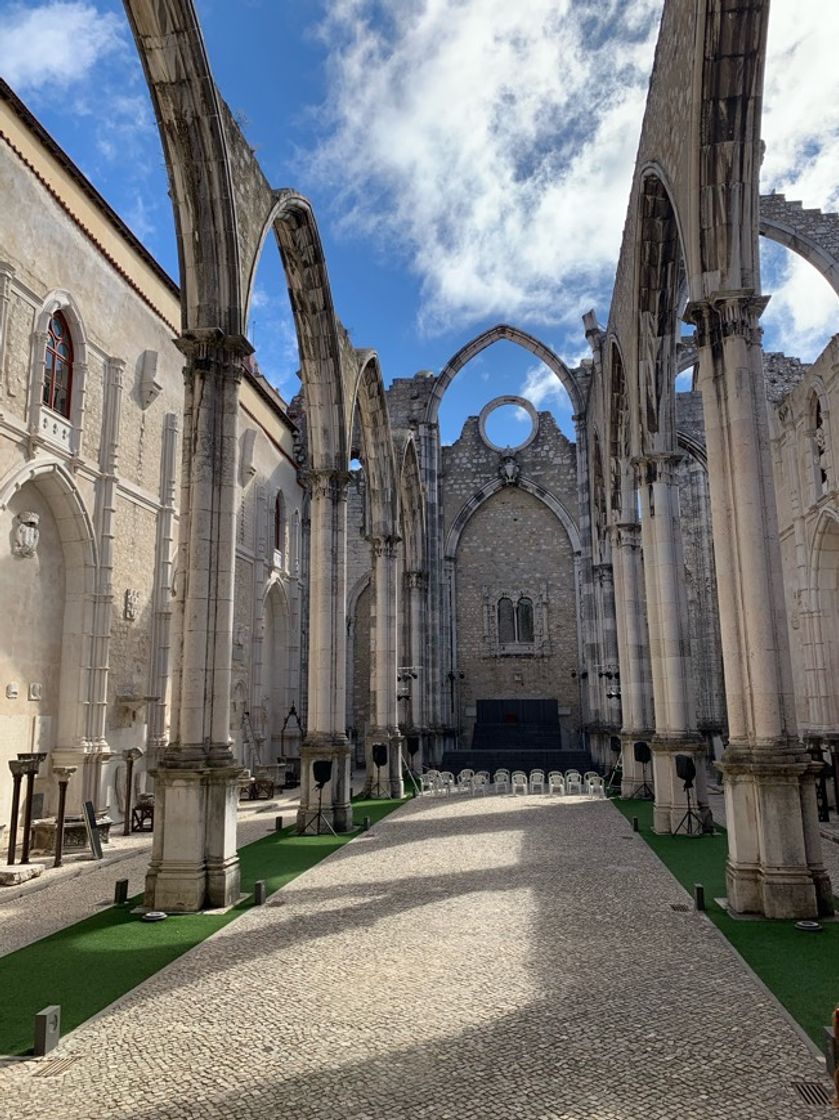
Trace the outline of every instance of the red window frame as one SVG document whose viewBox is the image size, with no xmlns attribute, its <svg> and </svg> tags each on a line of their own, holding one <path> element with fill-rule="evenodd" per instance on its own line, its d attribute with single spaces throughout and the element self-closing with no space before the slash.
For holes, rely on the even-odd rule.
<svg viewBox="0 0 839 1120">
<path fill-rule="evenodd" d="M 73 346 L 68 324 L 63 314 L 58 310 L 50 319 L 48 327 L 48 336 L 45 353 L 44 377 L 42 398 L 45 405 L 69 420 L 71 409 L 73 373 Z"/>
</svg>

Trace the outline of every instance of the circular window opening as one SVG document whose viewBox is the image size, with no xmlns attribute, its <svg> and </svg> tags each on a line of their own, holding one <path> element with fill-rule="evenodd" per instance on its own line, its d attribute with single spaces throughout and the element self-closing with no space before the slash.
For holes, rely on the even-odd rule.
<svg viewBox="0 0 839 1120">
<path fill-rule="evenodd" d="M 502 397 L 490 402 L 482 411 L 479 420 L 479 426 L 481 437 L 487 446 L 496 451 L 515 451 L 523 449 L 533 442 L 538 432 L 538 415 L 532 403 L 521 397 Z"/>
</svg>

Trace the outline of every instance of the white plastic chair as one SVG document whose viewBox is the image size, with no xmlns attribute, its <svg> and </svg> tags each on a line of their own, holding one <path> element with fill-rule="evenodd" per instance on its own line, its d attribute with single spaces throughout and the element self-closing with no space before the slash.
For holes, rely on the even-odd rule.
<svg viewBox="0 0 839 1120">
<path fill-rule="evenodd" d="M 550 794 L 557 793 L 564 797 L 566 791 L 565 780 L 561 772 L 553 771 L 547 775 L 548 793 Z"/>
<path fill-rule="evenodd" d="M 512 771 L 511 780 L 511 793 L 516 794 L 517 792 L 528 793 L 528 778 L 526 773 L 520 770 Z"/>
<path fill-rule="evenodd" d="M 468 768 L 464 768 L 458 773 L 457 780 L 457 787 L 458 792 L 473 792 L 473 787 L 474 771 Z"/>
<path fill-rule="evenodd" d="M 588 792 L 589 785 L 592 779 L 599 777 L 598 773 L 594 771 L 586 771 L 583 775 L 582 779 L 584 792 Z"/>
<path fill-rule="evenodd" d="M 420 791 L 421 795 L 434 793 L 435 789 L 435 776 L 433 772 L 429 771 L 420 775 Z"/>
<path fill-rule="evenodd" d="M 510 793 L 510 775 L 509 770 L 501 768 L 495 771 L 493 779 L 493 785 L 496 793 Z"/>
<path fill-rule="evenodd" d="M 605 796 L 604 781 L 600 775 L 595 774 L 590 777 L 587 783 L 587 792 L 591 797 L 601 798 Z"/>
<path fill-rule="evenodd" d="M 581 795 L 583 791 L 582 777 L 579 771 L 575 769 L 571 769 L 565 773 L 565 780 L 566 794 L 571 795 L 574 793 Z"/>
<path fill-rule="evenodd" d="M 454 790 L 456 789 L 455 778 L 452 772 L 445 771 L 441 771 L 439 777 L 440 783 L 444 793 L 448 795 Z"/>
<path fill-rule="evenodd" d="M 529 792 L 532 794 L 537 792 L 544 794 L 545 790 L 545 776 L 543 770 L 539 769 L 535 769 L 531 771 L 529 781 Z"/>
<path fill-rule="evenodd" d="M 474 795 L 478 793 L 485 795 L 489 787 L 490 781 L 490 774 L 486 771 L 477 771 L 472 780 L 472 791 Z"/>
</svg>

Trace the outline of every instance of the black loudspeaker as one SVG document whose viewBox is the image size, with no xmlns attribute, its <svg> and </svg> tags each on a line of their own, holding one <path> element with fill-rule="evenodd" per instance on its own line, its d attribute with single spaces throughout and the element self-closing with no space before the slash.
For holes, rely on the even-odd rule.
<svg viewBox="0 0 839 1120">
<path fill-rule="evenodd" d="M 675 757 L 676 770 L 678 778 L 684 782 L 685 789 L 692 787 L 696 772 L 695 762 L 691 756 L 678 753 Z"/>
<path fill-rule="evenodd" d="M 616 736 L 610 736 L 610 748 L 613 753 L 619 753 L 621 750 L 621 740 Z"/>
<path fill-rule="evenodd" d="M 376 767 L 381 767 L 387 764 L 388 756 L 387 744 L 376 743 L 378 744 L 373 744 L 372 751 L 373 762 Z"/>
<path fill-rule="evenodd" d="M 313 762 L 313 775 L 317 789 L 321 789 L 330 781 L 332 776 L 333 762 L 331 759 L 318 759 Z"/>
<path fill-rule="evenodd" d="M 633 747 L 635 761 L 644 765 L 651 763 L 651 753 L 649 745 L 646 741 L 636 741 Z"/>
<path fill-rule="evenodd" d="M 407 739 L 407 749 L 408 755 L 412 758 L 419 752 L 419 739 L 411 737 Z"/>
</svg>

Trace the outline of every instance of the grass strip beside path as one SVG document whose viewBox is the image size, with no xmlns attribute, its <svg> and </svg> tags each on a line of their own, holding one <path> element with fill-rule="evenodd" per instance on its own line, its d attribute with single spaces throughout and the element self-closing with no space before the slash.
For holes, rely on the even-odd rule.
<svg viewBox="0 0 839 1120">
<path fill-rule="evenodd" d="M 130 912 L 142 899 L 138 895 L 123 906 L 113 906 L 0 959 L 0 1055 L 22 1055 L 32 1051 L 35 1013 L 52 1003 L 61 1005 L 61 1034 L 66 1034 L 253 906 L 254 882 L 264 879 L 270 895 L 352 839 L 358 833 L 301 837 L 289 829 L 272 833 L 240 849 L 241 892 L 249 896 L 224 914 L 172 914 L 164 921 L 149 924 Z M 374 824 L 403 803 L 397 799 L 372 801 L 358 800 L 353 803 L 357 823 L 368 815 Z"/>
<path fill-rule="evenodd" d="M 727 853 L 726 832 L 698 838 L 655 834 L 652 830 L 653 802 L 615 798 L 614 804 L 627 819 L 638 818 L 640 835 L 683 887 L 692 893 L 694 884 L 701 883 L 705 889 L 707 915 L 821 1050 L 823 1043 L 823 1028 L 831 1023 L 833 1010 L 839 1003 L 839 922 L 825 922 L 821 933 L 796 931 L 794 921 L 732 918 L 715 900 L 726 895 L 725 868 Z"/>
</svg>

